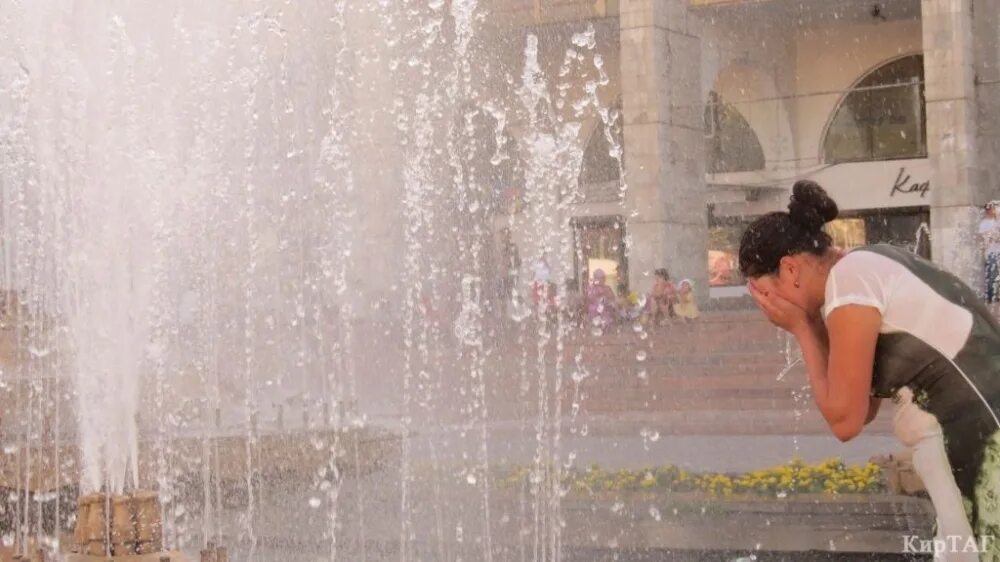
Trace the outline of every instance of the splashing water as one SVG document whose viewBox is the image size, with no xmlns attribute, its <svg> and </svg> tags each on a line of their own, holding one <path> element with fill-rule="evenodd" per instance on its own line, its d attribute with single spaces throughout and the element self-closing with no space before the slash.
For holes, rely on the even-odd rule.
<svg viewBox="0 0 1000 562">
<path fill-rule="evenodd" d="M 569 280 L 579 279 L 589 268 L 573 223 L 579 213 L 625 216 L 625 153 L 620 133 L 626 116 L 615 85 L 619 38 L 606 42 L 607 24 L 599 18 L 552 29 L 526 24 L 516 33 L 483 1 L 120 1 L 90 6 L 57 0 L 0 6 L 0 210 L 2 286 L 25 311 L 11 321 L 27 365 L 0 372 L 0 401 L 9 381 L 17 390 L 16 432 L 0 425 L 3 458 L 16 456 L 17 543 L 57 534 L 43 505 L 28 490 L 156 490 L 162 501 L 166 541 L 192 553 L 212 543 L 231 545 L 234 560 L 564 561 L 573 560 L 580 501 L 621 525 L 665 523 L 679 513 L 649 501 L 581 500 L 569 483 L 593 457 L 624 465 L 629 445 L 646 457 L 674 453 L 675 434 L 655 419 L 624 416 L 612 448 L 603 421 L 588 411 L 609 381 L 648 404 L 671 393 L 672 342 L 638 322 L 617 329 L 568 318 Z M 609 200 L 590 201 L 580 179 L 587 136 L 601 139 L 620 180 Z M 556 288 L 534 292 L 521 261 L 546 261 Z M 587 529 L 590 543 L 614 550 L 626 539 Z M 626 341 L 620 364 L 603 364 L 595 354 Z M 507 259 L 499 231 L 514 232 L 519 258 Z M 55 494 L 57 520 L 70 520 L 70 495 Z M 787 339 L 779 382 L 797 363 Z"/>
</svg>

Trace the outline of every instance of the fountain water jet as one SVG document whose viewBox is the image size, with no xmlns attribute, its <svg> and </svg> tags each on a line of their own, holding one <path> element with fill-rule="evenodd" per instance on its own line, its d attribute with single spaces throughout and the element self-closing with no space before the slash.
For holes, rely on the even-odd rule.
<svg viewBox="0 0 1000 562">
<path fill-rule="evenodd" d="M 494 380 L 506 336 L 520 340 L 522 414 L 529 423 L 523 432 L 541 474 L 515 523 L 519 551 L 549 560 L 561 559 L 561 395 L 565 365 L 551 353 L 569 334 L 564 324 L 540 328 L 525 305 L 510 313 L 494 297 L 494 227 L 500 220 L 529 232 L 531 258 L 551 250 L 556 277 L 567 275 L 572 242 L 566 210 L 581 158 L 579 119 L 555 114 L 589 111 L 602 84 L 600 63 L 582 55 L 594 46 L 584 30 L 564 66 L 568 75 L 587 67 L 597 75 L 578 101 L 564 83 L 547 83 L 537 58 L 482 69 L 486 2 L 375 3 L 258 1 L 209 3 L 179 0 L 172 2 L 111 2 L 89 11 L 58 1 L 0 7 L 0 29 L 13 39 L 0 49 L 0 124 L 5 132 L 1 176 L 4 282 L 50 318 L 30 340 L 36 356 L 31 381 L 41 380 L 43 358 L 58 366 L 59 384 L 23 394 L 26 431 L 18 434 L 19 542 L 51 533 L 43 509 L 26 499 L 78 481 L 83 494 L 103 493 L 112 507 L 139 488 L 158 492 L 163 542 L 190 553 L 226 543 L 240 559 L 267 559 L 287 536 L 317 541 L 328 559 L 382 559 L 384 541 L 398 546 L 402 560 L 421 558 L 426 547 L 440 560 L 499 557 L 512 533 L 495 477 L 499 463 L 509 461 L 493 430 L 502 383 Z M 520 216 L 503 216 L 500 183 L 514 178 L 517 171 L 532 207 Z M 521 106 L 512 79 L 507 92 L 492 92 L 484 78 L 518 74 L 527 61 Z M 50 400 L 60 414 L 55 442 L 42 435 Z M 515 127 L 523 133 L 521 146 L 510 135 Z M 113 536 L 100 538 L 116 553 Z"/>
</svg>

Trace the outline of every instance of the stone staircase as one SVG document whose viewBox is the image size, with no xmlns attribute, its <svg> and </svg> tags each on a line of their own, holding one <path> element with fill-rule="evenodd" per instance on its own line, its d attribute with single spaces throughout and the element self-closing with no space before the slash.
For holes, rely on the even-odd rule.
<svg viewBox="0 0 1000 562">
<path fill-rule="evenodd" d="M 795 341 L 773 326 L 757 311 L 713 311 L 692 322 L 679 322 L 656 328 L 646 333 L 636 333 L 630 326 L 598 336 L 580 332 L 564 346 L 564 362 L 585 376 L 563 388 L 564 408 L 578 404 L 579 415 L 601 418 L 612 424 L 619 423 L 657 421 L 656 426 L 680 434 L 816 434 L 828 431 L 811 397 L 803 365 L 788 366 L 800 356 Z M 865 433 L 890 433 L 887 411 L 883 411 Z"/>
</svg>

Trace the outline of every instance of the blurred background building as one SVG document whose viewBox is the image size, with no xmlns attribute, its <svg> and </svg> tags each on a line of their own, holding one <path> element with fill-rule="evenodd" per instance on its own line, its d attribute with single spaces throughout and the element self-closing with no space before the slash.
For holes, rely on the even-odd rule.
<svg viewBox="0 0 1000 562">
<path fill-rule="evenodd" d="M 567 257 L 568 275 L 580 283 L 593 268 L 611 269 L 640 291 L 649 286 L 652 269 L 666 266 L 676 278 L 691 277 L 715 301 L 746 294 L 735 263 L 738 238 L 747 224 L 762 213 L 784 208 L 793 182 L 809 177 L 826 187 L 842 207 L 843 217 L 829 227 L 837 242 L 848 247 L 885 241 L 906 246 L 978 282 L 980 256 L 973 234 L 982 204 L 997 194 L 999 70 L 997 32 L 998 8 L 995 1 L 839 0 L 632 0 L 610 1 L 496 0 L 496 10 L 516 19 L 524 35 L 537 35 L 542 68 L 555 83 L 568 35 L 590 25 L 607 80 L 597 90 L 601 103 L 581 113 L 577 108 L 564 108 L 580 122 L 576 141 L 582 154 L 578 183 L 566 211 L 577 256 Z M 514 59 L 523 55 L 524 38 L 507 38 Z M 523 143 L 515 121 L 507 125 L 514 143 Z M 514 198 L 519 186 L 508 186 Z"/>
</svg>

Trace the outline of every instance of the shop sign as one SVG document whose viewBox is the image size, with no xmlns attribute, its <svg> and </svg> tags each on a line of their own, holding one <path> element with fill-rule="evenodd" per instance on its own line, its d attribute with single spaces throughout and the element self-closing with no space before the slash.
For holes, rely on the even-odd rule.
<svg viewBox="0 0 1000 562">
<path fill-rule="evenodd" d="M 920 198 L 924 198 L 930 189 L 930 181 L 913 181 L 910 174 L 907 172 L 905 167 L 900 167 L 899 172 L 890 192 L 890 197 L 894 197 L 897 193 L 902 194 L 919 194 Z"/>
</svg>

